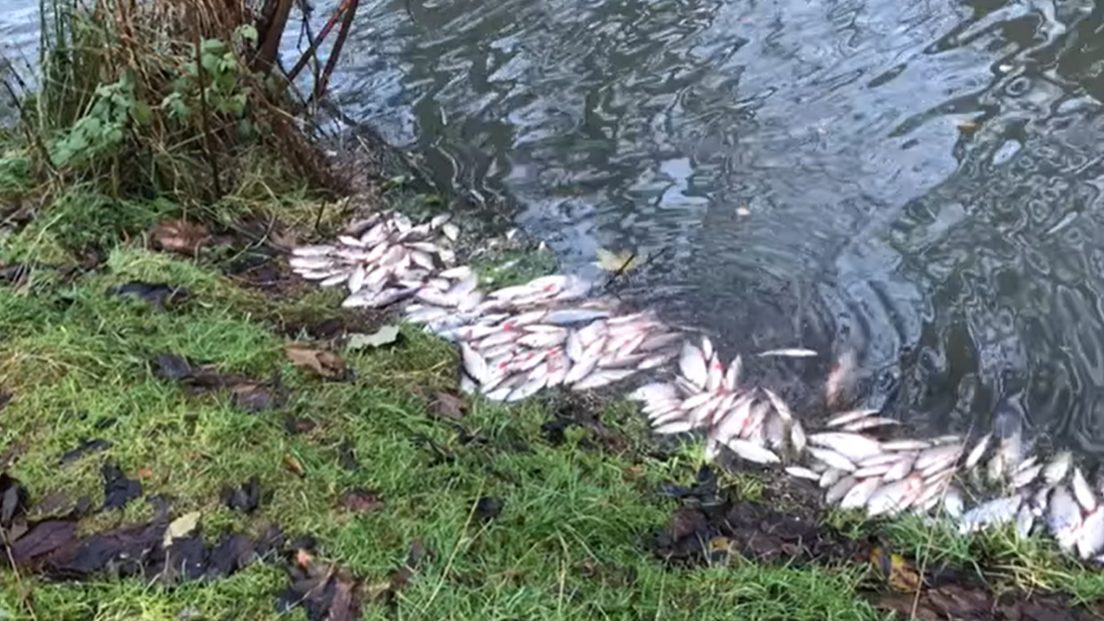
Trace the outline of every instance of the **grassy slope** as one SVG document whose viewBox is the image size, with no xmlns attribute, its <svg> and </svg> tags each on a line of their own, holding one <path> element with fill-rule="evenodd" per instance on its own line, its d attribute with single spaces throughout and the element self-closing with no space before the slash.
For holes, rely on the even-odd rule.
<svg viewBox="0 0 1104 621">
<path fill-rule="evenodd" d="M 660 480 L 692 477 L 691 464 L 650 461 L 637 442 L 619 456 L 591 448 L 582 431 L 569 431 L 566 443 L 553 447 L 539 432 L 548 417 L 539 403 L 512 408 L 475 403 L 461 425 L 482 441 L 464 443 L 455 424 L 431 417 L 423 396 L 455 384 L 456 357 L 450 346 L 406 327 L 400 348 L 346 355 L 358 379 L 342 384 L 309 377 L 286 362 L 278 328 L 286 322 L 321 321 L 338 313 L 338 297 L 312 291 L 298 299 L 280 300 L 236 287 L 212 266 L 143 250 L 138 244 L 104 237 L 110 257 L 99 269 L 66 282 L 47 270 L 21 289 L 0 288 L 0 384 L 16 397 L 0 414 L 0 454 L 19 444 L 25 450 L 11 472 L 28 485 L 35 499 L 56 491 L 102 499 L 101 463 L 110 457 L 131 477 L 142 470 L 145 496 L 165 493 L 173 498 L 173 514 L 201 510 L 206 536 L 276 521 L 291 535 L 308 533 L 318 538 L 321 554 L 351 567 L 357 575 L 379 581 L 404 560 L 414 538 L 423 540 L 433 554 L 399 597 L 398 616 L 405 619 L 749 619 L 867 619 L 879 616 L 851 593 L 859 573 L 736 564 L 727 568 L 668 570 L 648 554 L 648 536 L 667 522 L 674 504 L 652 492 Z M 7 619 L 178 619 L 183 611 L 209 619 L 279 618 L 273 594 L 288 583 L 282 569 L 255 563 L 249 570 L 225 579 L 168 589 L 130 580 L 51 585 L 11 573 L 0 573 L 0 617 Z M 188 396 L 179 386 L 155 377 L 146 360 L 164 351 L 264 379 L 278 368 L 292 394 L 285 408 L 251 415 L 234 409 L 224 396 Z M 193 300 L 179 308 L 158 312 L 139 301 L 107 295 L 107 287 L 131 280 L 161 281 L 190 287 Z M 65 259 L 51 238 L 59 230 L 36 223 L 4 244 L 8 255 Z M 250 517 L 219 506 L 221 487 L 241 483 L 254 474 L 271 497 Z M 352 487 L 377 489 L 384 503 L 377 511 L 355 514 L 337 506 L 339 494 Z M 84 438 L 109 438 L 114 446 L 59 468 L 57 458 Z M 84 524 L 89 529 L 150 516 L 150 504 L 136 499 L 121 514 L 99 515 Z M 502 500 L 502 515 L 486 523 L 477 520 L 474 503 L 484 495 Z M 644 438 L 635 413 L 610 414 L 629 437 Z M 317 423 L 307 434 L 289 435 L 283 421 L 288 413 Z M 454 456 L 452 462 L 438 463 L 419 437 L 429 437 Z M 340 464 L 340 446 L 348 441 L 362 467 L 350 472 Z M 301 461 L 307 474 L 299 479 L 284 466 L 287 453 Z M 368 605 L 365 619 L 391 615 L 385 607 Z M 139 222 L 150 215 L 137 212 L 117 216 Z M 55 213 L 97 213 L 93 206 Z M 115 206 L 142 211 L 144 205 Z"/>
</svg>

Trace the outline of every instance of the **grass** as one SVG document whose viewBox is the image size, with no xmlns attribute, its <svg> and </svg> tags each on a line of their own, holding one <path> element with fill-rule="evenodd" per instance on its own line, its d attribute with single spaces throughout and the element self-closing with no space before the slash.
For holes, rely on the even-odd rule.
<svg viewBox="0 0 1104 621">
<path fill-rule="evenodd" d="M 380 580 L 402 562 L 415 538 L 424 541 L 433 556 L 400 595 L 397 615 L 407 619 L 636 618 L 640 609 L 663 619 L 870 619 L 878 616 L 851 593 L 862 572 L 747 565 L 697 570 L 669 570 L 648 554 L 648 536 L 666 524 L 674 504 L 652 492 L 661 480 L 694 476 L 688 462 L 659 462 L 645 456 L 643 439 L 620 455 L 595 449 L 582 431 L 569 431 L 565 443 L 554 447 L 539 431 L 549 417 L 539 401 L 510 409 L 477 401 L 459 425 L 430 416 L 425 395 L 455 386 L 456 356 L 450 346 L 407 326 L 394 350 L 342 353 L 358 378 L 351 382 L 324 382 L 303 373 L 286 361 L 281 326 L 308 316 L 319 322 L 338 313 L 335 296 L 319 293 L 282 301 L 236 287 L 211 264 L 175 258 L 120 241 L 110 250 L 104 266 L 68 281 L 51 271 L 39 271 L 23 287 L 0 290 L 0 384 L 16 396 L 1 414 L 0 454 L 18 444 L 25 447 L 12 471 L 38 499 L 52 492 L 101 500 L 100 465 L 109 458 L 132 476 L 141 471 L 144 496 L 171 496 L 174 515 L 200 510 L 205 537 L 276 522 L 289 534 L 309 533 L 320 541 L 320 553 L 349 567 L 359 576 Z M 287 582 L 282 571 L 257 563 L 244 572 L 221 580 L 167 589 L 132 580 L 53 584 L 11 573 L 0 574 L 0 609 L 8 619 L 177 619 L 188 610 L 203 618 L 278 618 L 273 594 Z M 236 409 L 222 395 L 192 396 L 152 373 L 149 357 L 168 351 L 230 371 L 264 378 L 277 368 L 292 396 L 283 408 L 252 415 Z M 193 298 L 184 305 L 157 312 L 141 301 L 107 294 L 108 287 L 132 280 L 173 283 L 190 288 Z M 270 497 L 249 517 L 219 505 L 219 490 L 256 475 Z M 384 504 L 372 513 L 352 513 L 338 506 L 339 495 L 354 487 L 378 491 Z M 99 515 L 81 525 L 86 531 L 151 516 L 150 504 L 136 499 L 119 515 Z M 61 467 L 57 458 L 85 438 L 108 438 L 114 446 Z M 487 523 L 476 519 L 475 503 L 483 496 L 500 499 L 502 514 Z M 608 416 L 628 435 L 642 429 L 631 409 L 612 407 Z M 285 415 L 311 420 L 314 429 L 296 436 L 285 430 Z M 351 472 L 340 465 L 342 443 L 350 443 L 362 467 Z M 41 234 L 30 226 L 9 247 L 28 249 Z M 284 464 L 288 454 L 303 464 L 305 477 L 295 476 Z M 365 619 L 390 615 L 384 606 L 366 607 Z M 426 437 L 452 458 L 437 461 Z"/>
</svg>

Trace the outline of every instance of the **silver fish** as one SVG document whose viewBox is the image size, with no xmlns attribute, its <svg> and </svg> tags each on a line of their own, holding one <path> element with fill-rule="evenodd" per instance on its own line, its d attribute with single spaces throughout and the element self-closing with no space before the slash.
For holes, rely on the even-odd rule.
<svg viewBox="0 0 1104 621">
<path fill-rule="evenodd" d="M 626 370 L 606 369 L 608 370 L 595 371 L 587 377 L 573 384 L 571 389 L 579 391 L 596 388 L 620 381 L 635 373 L 635 369 Z"/>
<path fill-rule="evenodd" d="M 857 432 L 872 428 L 901 424 L 900 421 L 884 417 L 868 417 L 843 426 L 842 430 L 846 432 Z"/>
<path fill-rule="evenodd" d="M 827 428 L 838 427 L 878 414 L 881 410 L 873 409 L 859 409 L 849 411 L 836 415 L 826 423 Z"/>
<path fill-rule="evenodd" d="M 687 341 L 683 346 L 679 361 L 680 370 L 683 377 L 692 383 L 699 389 L 704 389 L 707 379 L 707 375 L 706 360 L 703 355 L 701 350 Z"/>
<path fill-rule="evenodd" d="M 856 509 L 865 505 L 871 496 L 880 487 L 880 481 L 876 478 L 868 478 L 861 480 L 850 488 L 840 501 L 839 506 L 843 509 Z"/>
<path fill-rule="evenodd" d="M 860 434 L 841 432 L 824 432 L 810 435 L 808 439 L 809 443 L 818 446 L 829 448 L 855 462 L 882 452 L 880 445 L 877 441 Z"/>
<path fill-rule="evenodd" d="M 899 452 L 923 450 L 932 448 L 932 444 L 928 441 L 914 440 L 895 440 L 881 443 L 882 450 L 889 452 Z"/>
<path fill-rule="evenodd" d="M 845 470 L 829 467 L 822 473 L 818 482 L 818 486 L 823 489 L 830 488 L 843 478 L 848 475 L 847 471 Z"/>
<path fill-rule="evenodd" d="M 1096 507 L 1097 501 L 1079 466 L 1074 468 L 1072 480 L 1071 480 L 1074 496 L 1085 512 L 1092 512 Z"/>
<path fill-rule="evenodd" d="M 759 353 L 757 356 L 762 357 L 772 356 L 789 357 L 809 357 L 816 356 L 817 352 L 808 349 L 796 348 L 786 348 L 782 349 L 774 349 Z"/>
<path fill-rule="evenodd" d="M 858 483 L 858 480 L 851 476 L 844 476 L 829 488 L 825 496 L 825 502 L 830 505 L 835 504 L 844 498 L 849 491 Z"/>
<path fill-rule="evenodd" d="M 815 458 L 825 463 L 831 467 L 850 472 L 854 472 L 856 468 L 855 464 L 841 454 L 829 449 L 811 446 L 806 450 Z"/>
<path fill-rule="evenodd" d="M 1084 517 L 1076 543 L 1077 550 L 1082 560 L 1087 560 L 1100 552 L 1104 545 L 1104 506 L 1100 506 Z"/>
<path fill-rule="evenodd" d="M 871 495 L 867 503 L 868 515 L 872 517 L 888 513 L 895 513 L 906 509 L 919 498 L 923 488 L 923 481 L 920 477 L 913 475 L 897 481 L 884 485 Z"/>
<path fill-rule="evenodd" d="M 1076 540 L 1082 525 L 1082 515 L 1079 505 L 1070 490 L 1064 485 L 1057 485 L 1051 495 L 1047 517 L 1047 526 L 1061 549 L 1068 552 L 1074 548 Z"/>
<path fill-rule="evenodd" d="M 295 248 L 292 251 L 292 255 L 300 257 L 322 257 L 334 252 L 337 250 L 336 246 L 330 245 L 309 245 Z"/>
<path fill-rule="evenodd" d="M 1012 496 L 993 500 L 982 504 L 965 513 L 959 520 L 959 533 L 964 534 L 977 531 L 987 526 L 1009 523 L 1013 521 L 1023 500 L 1021 495 L 1017 494 Z"/>
<path fill-rule="evenodd" d="M 793 476 L 800 478 L 814 481 L 818 481 L 822 476 L 807 468 L 796 466 L 791 466 L 786 468 L 785 467 L 785 472 Z"/>
<path fill-rule="evenodd" d="M 763 447 L 748 441 L 739 439 L 732 439 L 725 443 L 737 456 L 748 461 L 762 464 L 779 463 L 781 460 L 775 453 Z"/>
<path fill-rule="evenodd" d="M 1063 480 L 1069 471 L 1072 464 L 1072 453 L 1067 450 L 1063 450 L 1054 456 L 1044 469 L 1042 475 L 1044 480 L 1048 486 L 1052 486 L 1056 485 Z"/>
<path fill-rule="evenodd" d="M 965 462 L 965 469 L 972 470 L 979 463 L 985 452 L 988 449 L 989 443 L 992 437 L 992 432 L 989 432 L 981 438 L 970 452 Z"/>
</svg>

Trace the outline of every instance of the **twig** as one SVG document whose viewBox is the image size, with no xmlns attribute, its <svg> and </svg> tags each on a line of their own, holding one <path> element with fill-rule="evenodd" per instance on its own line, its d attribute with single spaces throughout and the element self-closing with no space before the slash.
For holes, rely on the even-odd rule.
<svg viewBox="0 0 1104 621">
<path fill-rule="evenodd" d="M 344 0 L 337 10 L 331 17 L 320 32 L 317 38 L 299 60 L 288 74 L 287 79 L 288 82 L 293 82 L 298 74 L 312 57 L 316 54 L 318 46 L 323 42 L 338 20 L 351 6 L 355 0 Z"/>
<path fill-rule="evenodd" d="M 350 31 L 357 10 L 359 6 L 359 0 L 351 0 L 351 4 L 344 13 L 338 34 L 320 78 L 316 81 L 315 90 L 311 100 L 312 102 L 320 97 L 325 92 L 330 78 L 335 68 L 344 44 Z"/>
<path fill-rule="evenodd" d="M 216 200 L 223 196 L 220 183 L 218 166 L 214 156 L 214 151 L 211 134 L 208 125 L 208 111 L 203 73 L 202 54 L 198 26 L 192 29 L 196 58 L 196 72 L 199 90 L 200 112 L 200 126 L 205 138 L 204 147 L 205 156 L 210 167 Z"/>
</svg>

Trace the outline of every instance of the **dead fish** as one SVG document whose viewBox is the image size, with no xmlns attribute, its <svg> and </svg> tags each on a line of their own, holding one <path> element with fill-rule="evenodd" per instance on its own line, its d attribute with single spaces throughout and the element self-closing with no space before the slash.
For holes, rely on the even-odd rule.
<svg viewBox="0 0 1104 621">
<path fill-rule="evenodd" d="M 572 390 L 581 391 L 605 386 L 622 380 L 636 372 L 635 369 L 624 370 L 606 369 L 608 370 L 595 371 L 585 378 L 572 384 Z"/>
<path fill-rule="evenodd" d="M 853 462 L 878 454 L 882 452 L 879 442 L 861 434 L 842 432 L 824 432 L 810 435 L 808 439 L 809 443 L 818 446 L 826 447 L 846 457 Z"/>
<path fill-rule="evenodd" d="M 839 427 L 877 414 L 881 411 L 877 409 L 858 409 L 845 412 L 837 415 L 832 418 L 826 423 L 826 427 Z"/>
<path fill-rule="evenodd" d="M 1042 463 L 1019 470 L 1013 475 L 1012 486 L 1015 490 L 1026 486 L 1034 482 L 1044 467 Z"/>
<path fill-rule="evenodd" d="M 858 483 L 857 479 L 851 476 L 844 476 L 829 488 L 825 496 L 825 502 L 830 505 L 835 504 L 844 498 L 849 491 Z"/>
<path fill-rule="evenodd" d="M 899 452 L 923 450 L 932 448 L 932 444 L 928 441 L 916 440 L 895 440 L 881 443 L 881 448 L 887 452 Z"/>
<path fill-rule="evenodd" d="M 796 348 L 771 349 L 760 353 L 756 356 L 763 357 L 773 356 L 782 357 L 812 357 L 817 355 L 817 352 L 808 349 Z"/>
<path fill-rule="evenodd" d="M 1085 512 L 1091 512 L 1096 509 L 1097 501 L 1088 483 L 1079 467 L 1074 467 L 1072 480 L 1071 480 L 1074 496 Z"/>
<path fill-rule="evenodd" d="M 899 480 L 905 477 L 912 471 L 919 453 L 906 453 L 903 457 L 893 464 L 886 472 L 881 479 L 885 482 L 891 482 Z"/>
<path fill-rule="evenodd" d="M 1012 496 L 993 500 L 984 503 L 965 513 L 959 520 L 959 533 L 965 534 L 977 531 L 987 526 L 993 526 L 1013 522 L 1023 499 L 1020 493 Z"/>
<path fill-rule="evenodd" d="M 639 401 L 649 402 L 654 400 L 668 398 L 674 398 L 678 395 L 675 388 L 672 384 L 660 382 L 653 382 L 639 387 L 629 394 L 628 398 Z"/>
<path fill-rule="evenodd" d="M 1080 507 L 1070 490 L 1064 485 L 1058 485 L 1054 489 L 1049 502 L 1049 510 L 1047 514 L 1047 525 L 1050 532 L 1054 537 L 1060 548 L 1068 552 L 1072 550 L 1076 544 L 1076 540 L 1082 525 L 1082 516 Z"/>
<path fill-rule="evenodd" d="M 1054 456 L 1044 469 L 1042 475 L 1044 480 L 1048 486 L 1052 486 L 1056 485 L 1064 479 L 1072 464 L 1072 453 L 1067 450 L 1063 450 Z"/>
<path fill-rule="evenodd" d="M 790 466 L 785 468 L 785 472 L 795 477 L 815 481 L 819 481 L 821 475 L 807 468 L 798 466 Z"/>
<path fill-rule="evenodd" d="M 825 399 L 829 409 L 837 406 L 843 399 L 854 383 L 854 378 L 856 366 L 856 356 L 854 350 L 848 350 L 836 361 L 831 370 L 825 384 Z"/>
<path fill-rule="evenodd" d="M 861 480 L 850 488 L 840 501 L 839 506 L 843 509 L 856 509 L 865 505 L 873 493 L 878 489 L 881 484 L 878 478 L 867 478 Z"/>
<path fill-rule="evenodd" d="M 611 313 L 604 311 L 588 309 L 564 309 L 549 312 L 544 321 L 550 324 L 561 326 L 583 323 L 587 323 L 595 320 L 610 317 Z"/>
<path fill-rule="evenodd" d="M 854 472 L 856 468 L 855 464 L 841 454 L 829 449 L 811 446 L 806 450 L 815 458 L 823 462 L 833 468 L 849 472 Z"/>
<path fill-rule="evenodd" d="M 848 475 L 847 471 L 840 469 L 829 467 L 822 473 L 818 482 L 818 486 L 823 489 L 830 488 L 843 478 Z"/>
<path fill-rule="evenodd" d="M 985 452 L 988 448 L 989 443 L 992 437 L 992 432 L 989 432 L 981 438 L 970 452 L 965 462 L 965 469 L 972 470 L 979 463 Z"/>
<path fill-rule="evenodd" d="M 883 417 L 868 417 L 843 426 L 843 431 L 850 432 L 857 432 L 872 428 L 886 426 L 902 424 L 898 420 Z"/>
<path fill-rule="evenodd" d="M 1082 560 L 1087 560 L 1100 552 L 1104 545 L 1104 506 L 1100 506 L 1084 517 L 1076 542 L 1078 552 Z"/>
<path fill-rule="evenodd" d="M 954 445 L 942 445 L 929 448 L 923 451 L 918 455 L 916 463 L 914 467 L 919 470 L 924 470 L 933 464 L 956 460 L 961 454 L 963 446 L 955 444 Z"/>
<path fill-rule="evenodd" d="M 961 490 L 956 486 L 950 486 L 947 489 L 943 499 L 943 508 L 946 514 L 953 518 L 958 519 L 964 514 L 964 499 Z"/>
<path fill-rule="evenodd" d="M 703 355 L 702 351 L 687 341 L 683 346 L 679 360 L 679 365 L 682 376 L 699 389 L 704 389 L 707 379 L 707 375 L 706 360 Z"/>
<path fill-rule="evenodd" d="M 739 439 L 731 439 L 725 443 L 736 455 L 745 460 L 763 464 L 779 463 L 781 460 L 775 453 L 763 447 L 748 441 Z"/>
<path fill-rule="evenodd" d="M 888 513 L 894 513 L 905 510 L 920 497 L 924 483 L 922 478 L 914 474 L 903 479 L 883 485 L 872 494 L 866 504 L 868 516 L 873 517 Z"/>
</svg>

